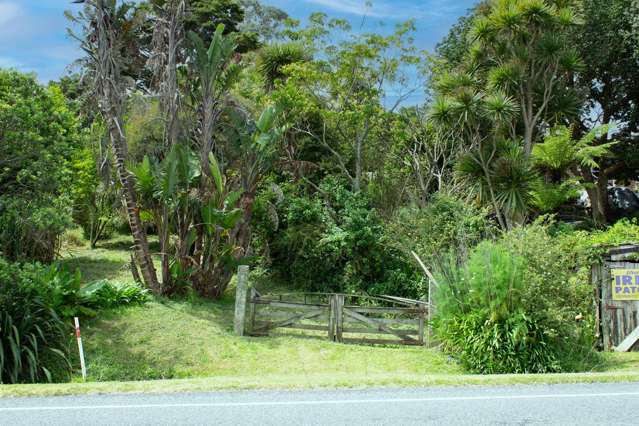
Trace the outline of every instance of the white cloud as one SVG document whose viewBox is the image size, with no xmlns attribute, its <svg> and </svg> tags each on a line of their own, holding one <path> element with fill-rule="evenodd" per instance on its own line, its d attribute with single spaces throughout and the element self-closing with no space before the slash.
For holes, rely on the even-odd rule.
<svg viewBox="0 0 639 426">
<path fill-rule="evenodd" d="M 351 0 L 308 0 L 308 2 L 327 7 L 340 12 L 357 15 L 364 15 L 376 17 L 384 16 L 375 8 L 372 8 L 367 6 L 365 1 Z"/>
<path fill-rule="evenodd" d="M 449 0 L 435 0 L 419 1 L 397 0 L 372 0 L 369 7 L 367 0 L 304 0 L 308 3 L 323 6 L 342 13 L 378 18 L 401 19 L 440 19 L 452 15 L 457 16 L 465 11 L 467 7 L 464 2 L 457 2 Z"/>
<path fill-rule="evenodd" d="M 10 24 L 21 14 L 21 10 L 20 6 L 16 3 L 12 2 L 0 2 L 0 26 L 4 26 Z"/>
</svg>

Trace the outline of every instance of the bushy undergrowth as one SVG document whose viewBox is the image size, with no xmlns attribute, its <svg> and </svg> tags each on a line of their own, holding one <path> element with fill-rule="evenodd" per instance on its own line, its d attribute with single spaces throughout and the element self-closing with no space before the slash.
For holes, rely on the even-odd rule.
<svg viewBox="0 0 639 426">
<path fill-rule="evenodd" d="M 447 350 L 456 355 L 465 368 L 476 373 L 538 373 L 560 371 L 559 361 L 552 348 L 552 335 L 535 314 L 527 310 L 523 303 L 525 268 L 525 259 L 512 253 L 503 245 L 487 241 L 477 246 L 463 265 L 457 265 L 456 259 L 451 258 L 440 266 L 436 296 L 437 306 L 436 329 Z"/>
<path fill-rule="evenodd" d="M 301 193 L 298 187 L 286 187 L 279 203 L 261 200 L 258 204 L 256 215 L 261 222 L 259 236 L 263 251 L 275 274 L 295 287 L 308 291 L 326 291 L 363 292 L 373 294 L 391 294 L 416 297 L 423 293 L 419 287 L 422 281 L 407 256 L 392 244 L 392 237 L 387 234 L 383 221 L 367 196 L 362 193 L 354 194 L 331 178 L 320 186 L 321 191 L 311 196 Z"/>
<path fill-rule="evenodd" d="M 69 203 L 67 192 L 69 182 L 67 165 L 78 136 L 78 124 L 60 89 L 55 85 L 45 88 L 37 82 L 35 75 L 25 74 L 10 70 L 0 70 L 0 180 L 0 255 L 11 260 L 34 260 L 48 262 L 53 260 L 57 250 L 61 234 L 71 223 Z"/>
<path fill-rule="evenodd" d="M 439 336 L 449 351 L 457 355 L 464 366 L 471 371 L 482 373 L 535 373 L 583 370 L 597 360 L 594 350 L 594 327 L 592 289 L 588 275 L 589 267 L 587 249 L 592 246 L 592 237 L 586 233 L 568 232 L 553 234 L 556 229 L 554 225 L 540 221 L 528 226 L 515 229 L 495 242 L 485 241 L 473 250 L 467 260 L 459 262 L 457 258 L 440 263 L 438 274 L 437 306 L 438 310 L 436 325 Z"/>
<path fill-rule="evenodd" d="M 436 193 L 424 208 L 408 207 L 401 209 L 389 224 L 387 233 L 394 236 L 393 243 L 404 251 L 414 250 L 426 262 L 430 264 L 452 250 L 465 254 L 482 240 L 490 237 L 497 232 L 495 227 L 488 218 L 488 212 L 452 196 Z"/>
<path fill-rule="evenodd" d="M 0 370 L 2 383 L 15 383 L 60 380 L 68 376 L 69 366 L 67 359 L 68 353 L 68 339 L 72 330 L 71 316 L 95 316 L 98 310 L 111 308 L 119 306 L 144 303 L 148 299 L 147 291 L 134 284 L 120 284 L 102 280 L 85 286 L 81 286 L 81 278 L 78 272 L 72 273 L 58 265 L 44 266 L 37 264 L 15 264 L 0 258 Z"/>
<path fill-rule="evenodd" d="M 101 280 L 89 284 L 85 286 L 80 290 L 80 294 L 86 306 L 95 310 L 112 308 L 127 305 L 139 305 L 143 304 L 149 300 L 149 296 L 148 291 L 135 284 L 127 283 L 114 283 L 107 280 Z"/>
</svg>

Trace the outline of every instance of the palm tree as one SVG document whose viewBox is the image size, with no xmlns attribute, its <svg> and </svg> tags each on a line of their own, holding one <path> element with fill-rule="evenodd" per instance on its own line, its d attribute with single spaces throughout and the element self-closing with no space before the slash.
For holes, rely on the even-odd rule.
<svg viewBox="0 0 639 426">
<path fill-rule="evenodd" d="M 502 90 L 518 102 L 523 128 L 523 145 L 526 156 L 531 154 L 537 130 L 549 113 L 554 100 L 561 97 L 565 108 L 572 106 L 575 102 L 565 102 L 569 99 L 578 97 L 574 91 L 568 89 L 572 76 L 581 68 L 582 63 L 579 55 L 567 40 L 567 29 L 576 25 L 577 19 L 569 6 L 560 6 L 563 2 L 556 2 L 548 0 L 495 0 L 491 5 L 489 13 L 474 20 L 472 35 L 474 43 L 471 54 L 470 68 L 486 73 L 486 84 L 492 89 Z M 575 112 L 573 107 L 560 112 L 564 114 Z"/>
<path fill-rule="evenodd" d="M 102 117 L 106 124 L 113 149 L 118 176 L 122 186 L 127 215 L 134 242 L 135 256 L 145 283 L 154 293 L 159 294 L 161 290 L 149 249 L 147 237 L 140 216 L 134 178 L 127 169 L 128 154 L 127 141 L 123 131 L 124 80 L 121 71 L 123 61 L 121 51 L 127 47 L 128 24 L 127 16 L 132 6 L 126 2 L 118 7 L 115 0 L 80 0 L 75 2 L 85 4 L 84 12 L 79 14 L 74 20 L 83 25 L 84 37 L 74 37 L 80 41 L 82 48 L 87 54 L 86 62 L 93 78 L 93 88 L 98 99 L 98 104 Z"/>
<path fill-rule="evenodd" d="M 301 43 L 291 42 L 286 43 L 276 43 L 263 47 L 259 53 L 258 66 L 267 90 L 272 90 L 275 86 L 276 81 L 284 78 L 285 74 L 283 68 L 288 65 L 310 60 L 310 55 Z"/>
<path fill-rule="evenodd" d="M 200 129 L 198 140 L 200 147 L 201 159 L 203 166 L 209 162 L 209 154 L 213 149 L 213 140 L 214 130 L 223 111 L 225 98 L 232 85 L 237 81 L 241 69 L 239 65 L 231 62 L 232 57 L 236 46 L 232 38 L 223 35 L 225 25 L 219 24 L 214 34 L 210 44 L 207 48 L 201 38 L 195 32 L 189 32 L 188 37 L 191 43 L 191 52 L 192 66 L 195 72 L 194 96 L 199 104 L 198 110 L 201 115 Z"/>
</svg>

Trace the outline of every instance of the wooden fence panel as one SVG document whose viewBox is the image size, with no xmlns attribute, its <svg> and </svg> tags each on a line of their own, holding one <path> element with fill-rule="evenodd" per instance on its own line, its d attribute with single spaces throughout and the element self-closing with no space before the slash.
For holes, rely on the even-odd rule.
<svg viewBox="0 0 639 426">
<path fill-rule="evenodd" d="M 315 295 L 303 296 L 307 303 L 276 296 L 262 297 L 256 292 L 252 292 L 248 304 L 248 327 L 247 334 L 258 336 L 268 335 L 278 329 L 291 329 L 322 332 L 330 341 L 356 343 L 423 345 L 427 312 L 426 306 L 415 307 L 399 306 L 359 306 L 353 303 L 353 295 L 333 294 L 324 295 L 320 298 Z M 407 303 L 405 299 L 401 303 Z"/>
<path fill-rule="evenodd" d="M 262 295 L 248 283 L 248 268 L 242 266 L 239 271 L 235 311 L 234 328 L 238 335 L 266 336 L 278 329 L 293 329 L 321 333 L 331 341 L 355 343 L 424 345 L 424 336 L 429 305 L 421 301 L 391 296 L 369 296 L 332 293 L 319 293 Z"/>
</svg>

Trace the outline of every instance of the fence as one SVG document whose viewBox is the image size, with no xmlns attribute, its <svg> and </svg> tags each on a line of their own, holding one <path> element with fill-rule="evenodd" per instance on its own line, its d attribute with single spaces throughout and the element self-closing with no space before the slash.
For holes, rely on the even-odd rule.
<svg viewBox="0 0 639 426">
<path fill-rule="evenodd" d="M 240 270 L 236 295 L 235 333 L 242 335 L 266 336 L 278 329 L 288 329 L 303 330 L 336 342 L 355 343 L 417 345 L 424 345 L 428 318 L 428 304 L 421 301 L 390 296 L 371 296 L 330 293 L 297 293 L 270 295 L 262 295 L 255 289 L 248 286 L 248 269 Z"/>
<path fill-rule="evenodd" d="M 600 335 L 602 345 L 605 351 L 613 350 L 620 351 L 639 350 L 639 297 L 639 263 L 630 262 L 629 259 L 636 259 L 639 254 L 639 246 L 629 245 L 611 249 L 602 264 L 594 265 L 592 269 L 592 281 L 595 286 L 597 303 L 596 310 L 597 329 Z"/>
</svg>

